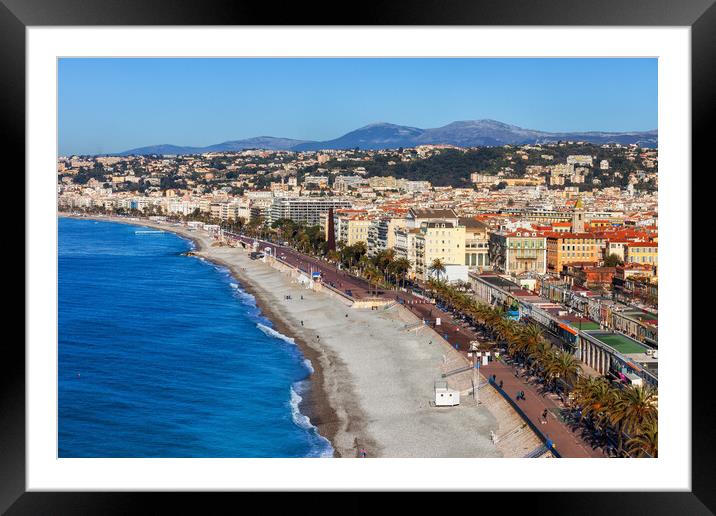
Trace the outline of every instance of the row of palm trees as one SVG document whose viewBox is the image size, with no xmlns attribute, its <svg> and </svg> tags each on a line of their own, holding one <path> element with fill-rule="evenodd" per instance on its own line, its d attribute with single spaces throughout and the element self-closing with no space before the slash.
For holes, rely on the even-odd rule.
<svg viewBox="0 0 716 516">
<path fill-rule="evenodd" d="M 452 310 L 465 316 L 488 332 L 495 340 L 497 344 L 505 348 L 510 356 L 527 368 L 534 375 L 540 377 L 550 389 L 555 390 L 561 387 L 574 385 L 582 370 L 578 360 L 570 353 L 554 346 L 545 339 L 541 328 L 536 323 L 524 324 L 506 318 L 503 310 L 479 301 L 468 294 L 440 281 L 432 280 L 428 282 L 431 292 Z"/>
<path fill-rule="evenodd" d="M 370 258 L 367 253 L 367 244 L 361 241 L 348 245 L 343 241 L 338 242 L 335 250 L 329 250 L 319 226 L 311 226 L 288 219 L 278 219 L 272 223 L 270 227 L 262 224 L 244 224 L 238 229 L 251 236 L 262 238 L 276 239 L 288 242 L 299 251 L 328 261 L 362 277 L 377 289 L 391 284 L 404 286 L 411 267 L 410 261 L 403 257 L 397 257 L 393 249 L 382 250 Z"/>
<path fill-rule="evenodd" d="M 610 433 L 617 437 L 617 455 L 657 457 L 658 393 L 651 386 L 614 386 L 605 377 L 593 378 L 582 375 L 582 368 L 577 358 L 571 353 L 556 346 L 544 337 L 541 327 L 534 323 L 523 324 L 506 318 L 505 310 L 479 301 L 462 290 L 436 280 L 430 280 L 427 285 L 432 295 L 453 311 L 458 313 L 486 331 L 495 341 L 496 345 L 506 350 L 508 354 L 542 382 L 547 390 L 572 392 L 572 406 L 575 413 L 579 414 L 578 422 L 586 431 L 595 431 L 604 436 Z"/>
<path fill-rule="evenodd" d="M 403 257 L 397 257 L 393 249 L 381 250 L 373 256 L 368 256 L 366 244 L 362 242 L 358 242 L 352 245 L 347 245 L 340 240 L 337 245 L 337 251 L 327 253 L 327 259 L 360 276 L 367 280 L 371 286 L 375 286 L 376 290 L 380 287 L 404 286 L 409 272 L 412 266 L 409 260 Z"/>
<path fill-rule="evenodd" d="M 654 388 L 647 386 L 614 387 L 606 378 L 581 377 L 573 391 L 575 405 L 578 409 L 581 423 L 603 434 L 610 433 L 616 435 L 618 453 L 625 453 L 630 456 L 643 457 L 658 457 L 658 393 Z"/>
</svg>

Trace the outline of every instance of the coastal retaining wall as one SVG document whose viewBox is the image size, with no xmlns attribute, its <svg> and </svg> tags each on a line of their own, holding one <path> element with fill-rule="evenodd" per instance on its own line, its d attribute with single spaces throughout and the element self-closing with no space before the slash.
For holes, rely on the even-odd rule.
<svg viewBox="0 0 716 516">
<path fill-rule="evenodd" d="M 394 301 L 390 300 L 382 299 L 364 299 L 360 300 L 355 300 L 352 305 L 352 308 L 362 309 L 371 308 L 386 307 L 389 305 L 394 304 Z"/>
<path fill-rule="evenodd" d="M 338 298 L 344 305 L 353 307 L 354 301 L 346 295 L 338 290 L 320 282 L 315 281 L 303 272 L 278 258 L 274 257 L 268 257 L 265 262 L 272 267 L 282 272 L 289 274 L 291 278 L 310 288 L 316 292 L 321 292 L 328 295 L 332 298 Z"/>
</svg>

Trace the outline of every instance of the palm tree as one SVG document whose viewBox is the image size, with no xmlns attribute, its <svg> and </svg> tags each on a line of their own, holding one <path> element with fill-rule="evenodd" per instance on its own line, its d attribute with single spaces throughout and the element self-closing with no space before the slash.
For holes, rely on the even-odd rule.
<svg viewBox="0 0 716 516">
<path fill-rule="evenodd" d="M 440 281 L 440 275 L 446 272 L 446 268 L 442 261 L 438 257 L 432 261 L 432 262 L 428 269 L 431 272 L 435 274 L 439 283 Z"/>
<path fill-rule="evenodd" d="M 575 356 L 565 351 L 559 351 L 554 353 L 552 358 L 547 365 L 546 370 L 552 382 L 556 382 L 557 379 L 561 379 L 569 387 L 574 385 L 582 370 L 581 366 Z"/>
<path fill-rule="evenodd" d="M 395 257 L 395 253 L 394 249 L 390 248 L 389 249 L 381 250 L 374 256 L 373 261 L 377 269 L 385 275 L 388 273 L 389 268 L 393 261 Z"/>
<path fill-rule="evenodd" d="M 406 258 L 402 257 L 394 260 L 389 264 L 389 269 L 395 277 L 397 283 L 399 279 L 404 287 L 405 277 L 412 267 L 410 261 Z"/>
<path fill-rule="evenodd" d="M 528 347 L 532 348 L 537 345 L 544 340 L 543 335 L 542 329 L 538 325 L 534 323 L 530 323 L 522 328 L 522 335 Z"/>
<path fill-rule="evenodd" d="M 382 278 L 382 274 L 380 272 L 376 267 L 371 264 L 365 269 L 364 274 L 369 284 L 369 291 L 373 287 L 374 281 L 376 286 L 376 296 L 377 292 L 378 286 Z"/>
<path fill-rule="evenodd" d="M 575 396 L 575 402 L 581 409 L 581 421 L 586 418 L 591 420 L 596 428 L 603 430 L 610 422 L 609 412 L 616 398 L 616 391 L 605 378 L 601 377 L 597 378 L 583 377 L 578 382 L 574 392 Z"/>
<path fill-rule="evenodd" d="M 619 445 L 618 443 L 619 452 L 623 450 L 623 433 L 636 436 L 649 424 L 657 421 L 658 403 L 658 394 L 656 390 L 648 386 L 635 385 L 626 387 L 619 391 L 609 413 L 609 419 L 615 426 L 618 432 Z"/>
<path fill-rule="evenodd" d="M 551 347 L 552 348 L 551 344 L 542 339 L 533 344 L 523 337 L 522 344 L 524 350 L 529 353 L 527 357 L 532 363 L 534 372 L 539 372 L 540 370 L 548 376 L 550 371 L 550 366 L 553 359 Z"/>
<path fill-rule="evenodd" d="M 649 421 L 644 427 L 640 433 L 634 437 L 630 438 L 626 443 L 629 454 L 633 456 L 642 457 L 647 455 L 655 458 L 658 457 L 658 425 L 656 421 Z"/>
<path fill-rule="evenodd" d="M 364 255 L 359 258 L 358 262 L 358 266 L 361 272 L 362 273 L 366 273 L 365 272 L 369 267 L 377 271 L 377 270 L 368 256 Z"/>
</svg>

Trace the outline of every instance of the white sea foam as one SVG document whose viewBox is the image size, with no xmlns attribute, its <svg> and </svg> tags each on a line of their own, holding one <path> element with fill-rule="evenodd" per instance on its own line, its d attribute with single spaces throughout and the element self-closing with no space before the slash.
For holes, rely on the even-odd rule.
<svg viewBox="0 0 716 516">
<path fill-rule="evenodd" d="M 230 283 L 231 288 L 236 289 L 240 288 L 239 287 L 239 285 L 235 283 Z"/>
<path fill-rule="evenodd" d="M 309 370 L 310 374 L 313 374 L 315 371 L 310 360 L 308 359 L 304 359 L 304 366 Z"/>
<path fill-rule="evenodd" d="M 257 323 L 257 327 L 264 333 L 269 336 L 279 339 L 291 344 L 295 344 L 295 339 L 288 337 L 277 331 L 261 323 Z"/>
<path fill-rule="evenodd" d="M 290 388 L 290 399 L 289 404 L 291 409 L 292 419 L 297 426 L 309 432 L 317 441 L 313 446 L 311 451 L 307 457 L 315 457 L 328 458 L 333 457 L 333 449 L 329 440 L 319 434 L 317 428 L 313 425 L 308 417 L 300 412 L 299 406 L 303 399 L 298 391 L 303 391 L 305 387 L 304 382 L 298 382 Z"/>
</svg>

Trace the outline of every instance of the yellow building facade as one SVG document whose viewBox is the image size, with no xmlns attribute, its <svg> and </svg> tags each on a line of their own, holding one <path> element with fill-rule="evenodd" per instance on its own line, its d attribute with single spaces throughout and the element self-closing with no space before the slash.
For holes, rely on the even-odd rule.
<svg viewBox="0 0 716 516">
<path fill-rule="evenodd" d="M 587 262 L 596 264 L 603 260 L 603 252 L 605 244 L 605 238 L 585 233 L 553 233 L 547 236 L 547 268 L 549 272 L 560 273 L 564 265 Z"/>
</svg>

